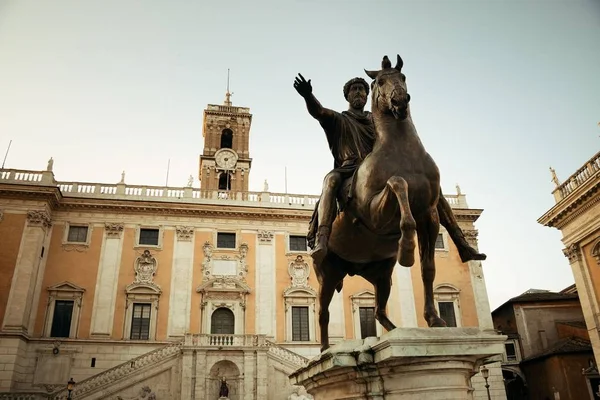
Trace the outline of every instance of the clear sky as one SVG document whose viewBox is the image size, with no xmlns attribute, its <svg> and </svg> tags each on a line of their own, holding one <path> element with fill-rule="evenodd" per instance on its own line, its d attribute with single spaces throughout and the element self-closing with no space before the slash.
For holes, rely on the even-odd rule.
<svg viewBox="0 0 600 400">
<path fill-rule="evenodd" d="M 52 155 L 57 180 L 117 183 L 125 169 L 127 184 L 165 185 L 167 163 L 170 158 L 169 186 L 184 186 L 190 173 L 196 177 L 202 145 L 202 111 L 208 103 L 223 103 L 227 72 L 230 67 L 233 105 L 250 107 L 253 114 L 251 133 L 251 189 L 260 191 L 266 178 L 272 191 L 284 192 L 284 170 L 287 165 L 288 192 L 319 194 L 322 178 L 333 166 L 322 129 L 306 112 L 304 103 L 291 85 L 298 71 L 312 81 L 315 94 L 326 107 L 342 111 L 347 106 L 342 93 L 343 84 L 355 75 L 367 78 L 362 69 L 378 69 L 383 55 L 403 56 L 414 121 L 424 144 L 441 169 L 443 192 L 454 193 L 458 182 L 470 206 L 486 210 L 476 225 L 480 232 L 480 249 L 489 255 L 484 267 L 492 308 L 530 288 L 560 290 L 574 282 L 557 230 L 541 226 L 535 221 L 554 204 L 549 166 L 564 180 L 600 149 L 600 2 L 591 0 L 487 1 L 374 1 L 339 0 L 263 1 L 0 0 L 0 151 L 3 158 L 10 139 L 14 140 L 5 167 L 42 170 Z"/>
</svg>

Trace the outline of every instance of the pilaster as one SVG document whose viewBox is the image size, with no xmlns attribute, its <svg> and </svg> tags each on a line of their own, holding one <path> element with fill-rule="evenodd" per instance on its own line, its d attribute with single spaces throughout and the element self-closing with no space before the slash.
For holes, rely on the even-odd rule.
<svg viewBox="0 0 600 400">
<path fill-rule="evenodd" d="M 475 305 L 478 319 L 478 325 L 480 329 L 494 329 L 494 328 L 486 285 L 481 261 L 468 261 L 472 287 L 475 301 Z M 464 231 L 465 237 L 468 243 L 478 251 L 478 240 L 477 242 L 478 231 L 474 229 L 470 230 Z"/>
<path fill-rule="evenodd" d="M 105 226 L 105 232 L 103 240 L 96 283 L 94 303 L 92 314 L 91 329 L 91 337 L 108 339 L 111 338 L 112 332 L 118 285 L 117 285 L 121 259 L 123 243 L 123 224 L 117 223 L 107 223 Z"/>
<path fill-rule="evenodd" d="M 394 274 L 396 274 L 396 285 L 392 285 L 392 290 L 396 290 L 399 299 L 400 315 L 400 327 L 417 327 L 417 316 L 415 303 L 415 299 L 412 282 L 411 269 L 402 266 L 397 262 L 394 269 Z"/>
<path fill-rule="evenodd" d="M 6 311 L 2 327 L 3 331 L 25 334 L 29 333 L 30 318 L 32 314 L 35 295 L 35 290 L 39 280 L 39 273 L 46 257 L 44 243 L 51 227 L 50 216 L 46 211 L 28 211 L 26 225 L 23 231 L 7 304 Z"/>
<path fill-rule="evenodd" d="M 174 241 L 174 251 L 172 267 L 170 297 L 170 308 L 168 326 L 168 337 L 182 337 L 190 328 L 191 301 L 194 251 L 194 227 L 177 226 Z"/>
<path fill-rule="evenodd" d="M 599 313 L 598 300 L 596 297 L 587 265 L 585 259 L 582 254 L 579 243 L 572 243 L 563 249 L 563 253 L 568 259 L 572 270 L 581 305 L 590 305 L 582 308 L 583 313 L 596 361 L 596 365 L 600 365 L 600 352 L 597 351 L 600 349 L 600 340 L 599 323 L 598 319 Z"/>
<path fill-rule="evenodd" d="M 276 319 L 275 308 L 276 303 L 275 292 L 276 283 L 275 268 L 275 251 L 274 236 L 273 232 L 267 231 L 260 231 L 257 238 L 256 267 L 256 333 L 265 335 L 270 338 L 275 338 Z"/>
</svg>

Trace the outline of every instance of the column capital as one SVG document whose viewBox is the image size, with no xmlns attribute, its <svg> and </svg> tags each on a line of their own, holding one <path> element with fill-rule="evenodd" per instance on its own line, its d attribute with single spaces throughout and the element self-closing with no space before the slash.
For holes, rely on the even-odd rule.
<svg viewBox="0 0 600 400">
<path fill-rule="evenodd" d="M 124 228 L 124 225 L 121 223 L 105 223 L 105 230 L 108 238 L 120 238 Z"/>
<path fill-rule="evenodd" d="M 46 211 L 42 210 L 34 210 L 32 211 L 28 211 L 27 216 L 27 220 L 28 226 L 37 227 L 41 227 L 46 228 L 51 226 L 50 216 Z"/>
<path fill-rule="evenodd" d="M 580 247 L 578 243 L 573 243 L 564 249 L 563 248 L 563 253 L 568 259 L 570 264 L 573 264 L 579 261 L 581 261 L 582 256 Z"/>
<path fill-rule="evenodd" d="M 463 231 L 465 238 L 470 245 L 476 248 L 477 248 L 478 242 L 478 238 L 477 240 L 478 234 L 478 230 L 474 229 L 470 230 L 467 230 Z"/>
</svg>

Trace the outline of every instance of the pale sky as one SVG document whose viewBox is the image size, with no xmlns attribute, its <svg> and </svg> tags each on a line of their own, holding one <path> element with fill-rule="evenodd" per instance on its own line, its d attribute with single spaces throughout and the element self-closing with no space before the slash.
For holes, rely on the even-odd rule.
<svg viewBox="0 0 600 400">
<path fill-rule="evenodd" d="M 202 113 L 207 104 L 223 103 L 227 72 L 230 67 L 233 105 L 250 107 L 253 117 L 251 132 L 251 190 L 261 190 L 265 178 L 273 192 L 284 192 L 284 168 L 287 166 L 288 193 L 319 194 L 323 176 L 332 168 L 332 158 L 320 126 L 307 114 L 304 103 L 291 85 L 298 71 L 312 81 L 315 95 L 325 106 L 340 111 L 347 107 L 342 92 L 343 83 L 356 75 L 368 79 L 362 69 L 378 69 L 383 55 L 403 57 L 414 121 L 425 146 L 440 168 L 444 193 L 454 194 L 458 182 L 471 207 L 485 209 L 478 223 L 480 248 L 489 258 L 483 264 L 492 308 L 530 288 L 560 290 L 574 282 L 557 230 L 541 226 L 535 221 L 554 204 L 549 166 L 555 167 L 560 179 L 565 179 L 600 149 L 600 2 L 591 0 L 487 1 L 368 1 L 346 0 L 260 1 L 0 0 L 0 150 L 2 158 L 12 138 L 5 168 L 43 170 L 52 155 L 56 180 L 116 183 L 125 169 L 128 184 L 165 185 L 167 163 L 170 158 L 169 186 L 184 186 L 190 173 L 196 177 L 202 145 Z"/>
</svg>

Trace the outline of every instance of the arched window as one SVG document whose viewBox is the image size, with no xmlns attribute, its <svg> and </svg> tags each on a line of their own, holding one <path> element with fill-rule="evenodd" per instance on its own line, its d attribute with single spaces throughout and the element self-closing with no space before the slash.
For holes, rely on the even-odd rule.
<svg viewBox="0 0 600 400">
<path fill-rule="evenodd" d="M 231 188 L 231 177 L 230 173 L 226 172 L 222 172 L 219 177 L 219 182 L 218 189 L 221 190 L 230 190 Z"/>
<path fill-rule="evenodd" d="M 235 320 L 233 312 L 230 309 L 221 307 L 214 311 L 211 317 L 211 334 L 234 334 L 234 322 Z"/>
<path fill-rule="evenodd" d="M 232 148 L 233 137 L 233 133 L 232 130 L 228 129 L 224 129 L 222 132 L 221 137 L 221 141 L 220 148 Z"/>
</svg>

